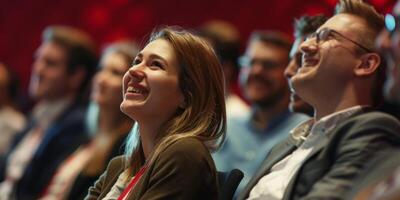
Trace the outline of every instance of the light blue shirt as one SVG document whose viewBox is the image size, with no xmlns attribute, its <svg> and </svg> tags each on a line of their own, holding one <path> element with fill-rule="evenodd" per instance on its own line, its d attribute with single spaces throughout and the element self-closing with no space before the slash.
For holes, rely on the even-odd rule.
<svg viewBox="0 0 400 200">
<path fill-rule="evenodd" d="M 286 138 L 291 130 L 300 123 L 310 118 L 302 114 L 292 114 L 288 112 L 285 112 L 274 118 L 268 127 L 263 130 L 259 130 L 251 124 L 250 118 L 251 114 L 246 115 L 242 117 L 228 118 L 227 132 L 227 136 L 223 146 L 216 152 L 213 155 L 214 160 L 218 171 L 223 171 L 228 172 L 235 168 L 239 169 L 244 173 L 244 177 L 236 191 L 236 194 L 239 194 L 260 166 L 273 146 L 282 140 Z"/>
</svg>

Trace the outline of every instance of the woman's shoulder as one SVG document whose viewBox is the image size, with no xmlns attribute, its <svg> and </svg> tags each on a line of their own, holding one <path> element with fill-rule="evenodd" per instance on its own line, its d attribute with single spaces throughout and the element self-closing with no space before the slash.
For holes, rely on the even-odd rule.
<svg viewBox="0 0 400 200">
<path fill-rule="evenodd" d="M 173 153 L 192 154 L 209 154 L 209 150 L 208 149 L 204 144 L 203 142 L 198 139 L 194 137 L 186 137 L 188 138 L 183 138 L 179 139 L 171 144 L 166 148 L 165 153 Z"/>
<path fill-rule="evenodd" d="M 160 163 L 166 162 L 185 163 L 189 162 L 190 163 L 196 163 L 200 165 L 202 164 L 209 163 L 206 165 L 210 165 L 212 161 L 211 155 L 207 147 L 203 143 L 202 141 L 194 137 L 190 137 L 184 138 L 179 139 L 168 146 L 158 156 Z"/>
<path fill-rule="evenodd" d="M 122 155 L 121 156 L 113 157 L 115 158 L 111 159 L 109 163 L 107 168 L 107 172 L 117 172 L 117 173 L 121 171 L 121 170 L 125 168 L 127 159 L 126 160 L 126 156 Z"/>
</svg>

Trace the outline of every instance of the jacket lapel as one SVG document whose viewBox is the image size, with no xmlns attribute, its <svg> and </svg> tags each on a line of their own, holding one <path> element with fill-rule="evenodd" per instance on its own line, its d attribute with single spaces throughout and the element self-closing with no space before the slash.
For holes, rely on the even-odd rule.
<svg viewBox="0 0 400 200">
<path fill-rule="evenodd" d="M 292 195 L 296 181 L 299 176 L 299 171 L 300 173 L 301 169 L 307 161 L 312 158 L 324 148 L 322 147 L 326 147 L 328 144 L 333 135 L 340 129 L 341 125 L 342 124 L 346 122 L 351 118 L 358 115 L 368 112 L 373 109 L 369 107 L 365 107 L 360 110 L 356 112 L 351 115 L 345 120 L 340 123 L 322 138 L 314 147 L 310 153 L 306 158 L 299 170 L 297 170 L 297 171 L 290 181 L 285 191 L 283 199 L 285 200 L 289 200 Z"/>
<path fill-rule="evenodd" d="M 290 199 L 292 193 L 298 176 L 299 176 L 299 172 L 301 171 L 302 166 L 304 166 L 304 163 L 306 163 L 308 159 L 309 159 L 318 153 L 322 150 L 322 148 L 328 144 L 329 138 L 327 137 L 323 137 L 320 142 L 316 144 L 310 153 L 306 158 L 303 164 L 297 171 L 292 178 L 289 183 L 285 190 L 284 196 L 283 199 L 286 200 Z"/>
<path fill-rule="evenodd" d="M 104 188 L 102 188 L 102 192 L 103 191 L 98 198 L 99 199 L 103 199 L 110 191 L 118 179 L 120 174 L 125 170 L 125 164 L 124 159 L 126 159 L 122 156 L 121 156 L 117 159 L 119 160 L 112 164 L 114 165 L 109 166 L 105 173 L 110 174 L 106 176 L 106 180 L 104 182 Z"/>
<path fill-rule="evenodd" d="M 271 150 L 266 159 L 257 172 L 255 176 L 252 178 L 238 197 L 239 200 L 246 199 L 249 195 L 250 192 L 253 188 L 263 176 L 267 174 L 274 165 L 281 160 L 291 153 L 296 149 L 296 145 L 297 141 L 290 135 L 289 137 L 280 143 Z"/>
</svg>

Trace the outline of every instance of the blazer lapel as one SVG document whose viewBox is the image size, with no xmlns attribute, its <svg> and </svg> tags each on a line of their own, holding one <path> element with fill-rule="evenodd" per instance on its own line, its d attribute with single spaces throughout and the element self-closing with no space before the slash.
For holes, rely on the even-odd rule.
<svg viewBox="0 0 400 200">
<path fill-rule="evenodd" d="M 301 170 L 301 169 L 307 161 L 318 153 L 325 147 L 327 146 L 329 142 L 333 135 L 337 132 L 340 127 L 340 124 L 342 124 L 348 120 L 346 119 L 340 123 L 328 133 L 328 131 L 322 138 L 314 147 L 310 153 L 306 158 L 299 170 L 297 170 L 297 171 L 290 181 L 285 191 L 283 199 L 286 200 L 290 199 L 292 195 L 295 184 Z M 348 119 L 355 116 L 362 114 L 371 110 L 369 107 L 365 107 L 349 116 Z"/>
<path fill-rule="evenodd" d="M 323 147 L 327 145 L 329 140 L 329 138 L 327 137 L 323 137 L 314 147 L 310 153 L 306 158 L 301 167 L 297 171 L 292 178 L 289 183 L 285 190 L 284 196 L 283 199 L 286 200 L 290 199 L 292 193 L 298 176 L 300 171 L 301 171 L 302 166 L 304 166 L 304 163 L 309 159 L 321 151 Z"/>
<path fill-rule="evenodd" d="M 106 172 L 108 174 L 110 174 L 109 179 L 111 180 L 105 180 L 104 183 L 105 184 L 103 189 L 101 190 L 103 191 L 98 198 L 99 199 L 103 199 L 110 191 L 114 185 L 117 181 L 119 177 L 119 175 L 123 172 L 125 168 L 123 167 L 125 166 L 123 160 L 122 162 L 123 157 L 121 156 L 122 157 L 118 159 L 121 159 L 120 163 L 116 164 L 116 166 L 109 167 Z M 108 179 L 107 176 L 106 179 Z"/>
<path fill-rule="evenodd" d="M 284 158 L 291 153 L 297 148 L 296 145 L 297 141 L 290 135 L 288 138 L 283 141 L 273 148 L 267 156 L 266 159 L 257 172 L 249 182 L 244 189 L 237 198 L 240 200 L 246 199 L 249 195 L 249 194 L 252 189 L 264 175 L 266 175 L 275 164 Z"/>
</svg>

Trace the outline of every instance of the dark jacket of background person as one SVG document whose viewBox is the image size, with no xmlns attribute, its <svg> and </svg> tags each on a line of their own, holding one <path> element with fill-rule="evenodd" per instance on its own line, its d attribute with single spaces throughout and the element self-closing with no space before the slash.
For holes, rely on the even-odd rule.
<svg viewBox="0 0 400 200">
<path fill-rule="evenodd" d="M 356 178 L 368 164 L 369 158 L 379 155 L 379 152 L 383 152 L 394 147 L 400 147 L 400 123 L 394 118 L 386 114 L 374 112 L 367 113 L 359 112 L 338 125 L 324 141 L 314 148 L 299 170 L 290 181 L 283 198 L 284 200 L 293 199 L 340 199 L 344 198 L 344 194 L 351 189 Z M 261 177 L 270 172 L 271 167 L 298 148 L 299 142 L 289 136 L 288 138 L 273 148 L 268 157 L 259 171 L 248 184 L 243 192 L 238 199 L 246 199 L 251 190 Z"/>
<path fill-rule="evenodd" d="M 147 167 L 146 171 L 126 198 L 127 200 L 146 199 L 172 199 L 193 200 L 197 199 L 202 200 L 217 199 L 218 194 L 217 185 L 217 175 L 213 161 L 206 147 L 197 139 L 186 138 L 177 141 L 166 148 L 164 152 L 160 153 L 153 165 Z M 121 156 L 116 158 L 111 161 L 107 169 L 94 186 L 89 189 L 89 195 L 84 199 L 89 200 L 101 199 L 105 197 L 117 180 L 119 176 L 126 168 L 125 157 Z"/>
<path fill-rule="evenodd" d="M 73 200 L 84 199 L 88 192 L 89 187 L 93 185 L 98 178 L 99 178 L 101 174 L 91 175 L 86 175 L 82 173 L 80 173 L 74 182 L 67 199 L 69 200 Z M 116 142 L 112 150 L 105 160 L 103 161 L 105 161 L 104 165 L 106 166 L 112 158 L 123 154 L 124 152 L 124 148 L 123 146 L 126 139 L 126 137 L 122 137 L 118 142 Z"/>
<path fill-rule="evenodd" d="M 27 200 L 32 199 L 36 199 L 45 188 L 62 161 L 73 152 L 84 142 L 88 141 L 88 136 L 85 132 L 85 126 L 84 122 L 85 112 L 80 106 L 72 105 L 63 112 L 47 130 L 44 131 L 44 136 L 42 141 L 32 158 L 32 161 L 27 166 L 21 179 L 17 182 L 16 189 L 16 199 Z M 26 130 L 17 135 L 12 147 L 11 147 L 10 151 L 1 162 L 0 171 L 0 182 L 5 179 L 6 162 L 10 154 L 13 150 L 34 125 L 34 122 L 30 122 Z"/>
</svg>

